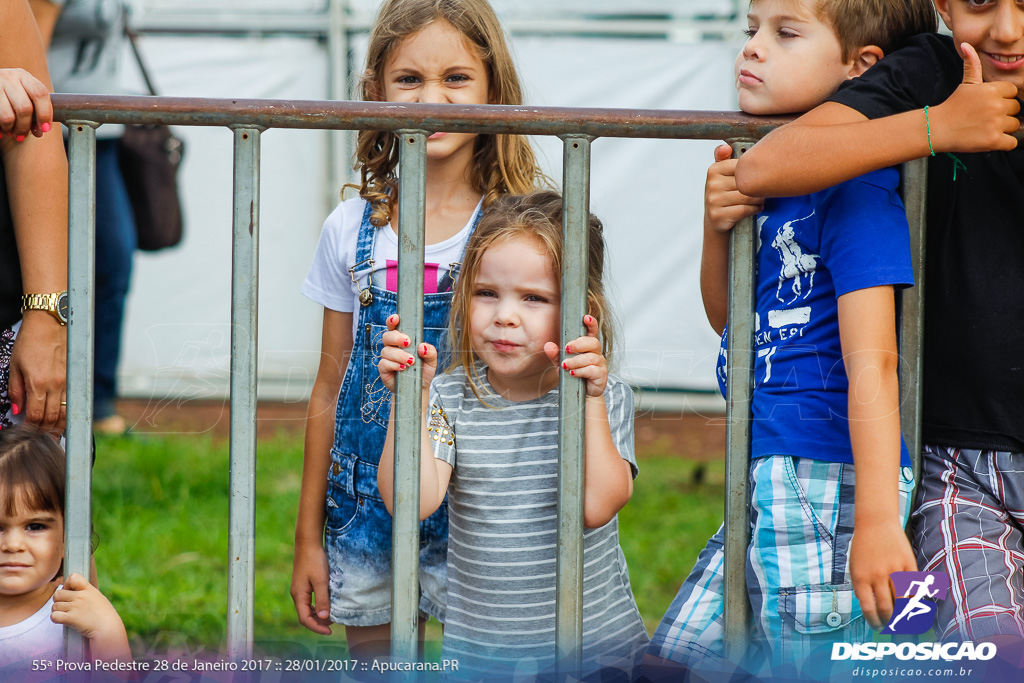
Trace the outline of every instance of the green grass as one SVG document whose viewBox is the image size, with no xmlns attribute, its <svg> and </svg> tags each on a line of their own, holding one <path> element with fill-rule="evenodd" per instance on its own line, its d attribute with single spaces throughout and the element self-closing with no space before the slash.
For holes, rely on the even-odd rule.
<svg viewBox="0 0 1024 683">
<path fill-rule="evenodd" d="M 136 655 L 224 649 L 228 554 L 229 459 L 227 440 L 198 436 L 138 436 L 98 440 L 93 482 L 96 557 L 101 587 L 119 611 L 131 637 Z M 694 464 L 671 454 L 652 453 L 640 455 L 640 471 L 632 500 L 620 514 L 620 535 L 638 605 L 649 629 L 654 629 L 703 545 L 721 521 L 724 473 L 720 464 L 711 466 L 702 484 L 693 484 Z M 299 493 L 301 466 L 301 438 L 285 434 L 260 440 L 257 459 L 257 513 L 255 639 L 261 652 L 327 658 L 343 656 L 343 629 L 337 626 L 333 637 L 316 636 L 298 625 L 289 593 L 294 519 Z M 439 640 L 439 629 L 430 628 L 427 638 Z"/>
</svg>

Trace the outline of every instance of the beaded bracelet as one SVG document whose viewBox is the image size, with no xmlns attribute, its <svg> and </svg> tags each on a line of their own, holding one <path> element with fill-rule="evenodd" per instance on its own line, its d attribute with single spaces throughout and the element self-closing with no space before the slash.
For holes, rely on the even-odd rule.
<svg viewBox="0 0 1024 683">
<path fill-rule="evenodd" d="M 931 156 L 937 156 L 932 145 L 930 129 L 930 125 L 928 112 L 928 108 L 927 104 L 924 108 L 924 113 L 926 125 L 927 136 L 928 144 Z"/>
</svg>

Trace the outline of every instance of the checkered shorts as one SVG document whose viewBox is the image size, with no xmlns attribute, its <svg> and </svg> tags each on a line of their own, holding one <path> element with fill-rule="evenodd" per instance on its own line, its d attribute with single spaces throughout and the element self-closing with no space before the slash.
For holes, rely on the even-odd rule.
<svg viewBox="0 0 1024 683">
<path fill-rule="evenodd" d="M 924 446 L 922 461 L 922 481 L 912 519 L 914 543 L 919 565 L 923 571 L 944 571 L 950 576 L 950 597 L 938 603 L 936 626 L 944 639 L 973 640 L 999 634 L 1024 636 L 1024 469 L 1024 454 Z"/>
<path fill-rule="evenodd" d="M 755 639 L 777 667 L 807 661 L 813 649 L 838 641 L 853 642 L 867 639 L 869 630 L 853 591 L 849 570 L 849 545 L 853 534 L 854 466 L 782 455 L 756 459 L 750 468 L 752 539 L 747 553 L 746 578 L 755 624 Z M 723 667 L 724 560 L 722 528 L 700 554 L 697 564 L 683 584 L 652 639 L 648 653 L 699 669 Z M 911 468 L 901 468 L 899 487 L 901 514 L 905 520 L 913 481 Z"/>
</svg>

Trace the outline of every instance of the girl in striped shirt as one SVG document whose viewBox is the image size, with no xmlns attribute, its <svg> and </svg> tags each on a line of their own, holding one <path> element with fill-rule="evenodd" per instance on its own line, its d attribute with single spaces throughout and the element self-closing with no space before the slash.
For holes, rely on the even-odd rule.
<svg viewBox="0 0 1024 683">
<path fill-rule="evenodd" d="M 453 303 L 451 326 L 453 357 L 450 369 L 436 376 L 437 350 L 420 342 L 411 355 L 412 338 L 398 330 L 398 316 L 390 317 L 379 369 L 384 384 L 394 391 L 396 375 L 419 360 L 423 363 L 424 421 L 420 475 L 420 515 L 426 518 L 449 496 L 448 594 L 442 657 L 459 661 L 458 678 L 498 680 L 547 673 L 555 665 L 555 579 L 557 554 L 558 374 L 565 371 L 586 382 L 583 635 L 584 673 L 604 680 L 627 677 L 648 639 L 630 588 L 626 563 L 618 542 L 617 513 L 630 498 L 636 466 L 633 448 L 633 397 L 628 385 L 607 371 L 612 334 L 602 282 L 604 244 L 600 220 L 589 217 L 588 311 L 584 336 L 560 342 L 560 279 L 562 252 L 562 198 L 550 191 L 499 198 L 487 211 L 469 244 Z M 393 498 L 393 413 L 378 473 L 379 490 L 390 511 Z"/>
</svg>

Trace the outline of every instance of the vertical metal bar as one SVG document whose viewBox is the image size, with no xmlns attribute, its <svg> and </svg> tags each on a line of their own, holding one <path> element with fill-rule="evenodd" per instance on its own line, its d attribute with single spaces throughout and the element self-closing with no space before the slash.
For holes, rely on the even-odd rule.
<svg viewBox="0 0 1024 683">
<path fill-rule="evenodd" d="M 740 663 L 748 646 L 751 611 L 745 579 L 745 560 L 750 537 L 749 519 L 749 477 L 751 442 L 751 400 L 754 381 L 754 308 L 756 253 L 756 239 L 754 221 L 753 217 L 742 220 L 733 228 L 730 240 L 730 269 L 727 360 L 727 398 L 725 537 L 724 623 L 726 656 L 731 663 Z M 738 158 L 752 143 L 745 141 L 732 142 L 734 158 Z"/>
<path fill-rule="evenodd" d="M 583 531 L 585 382 L 561 372 L 559 378 L 559 436 L 557 565 L 556 576 L 556 653 L 560 673 L 575 674 L 582 669 L 583 599 Z M 591 138 L 579 136 L 568 136 L 563 139 L 564 159 L 563 192 L 563 236 L 561 314 L 562 343 L 578 336 L 584 330 L 582 320 L 586 310 L 588 256 L 587 229 L 589 217 L 589 183 Z"/>
<path fill-rule="evenodd" d="M 329 0 L 327 7 L 328 96 L 332 100 L 351 100 L 349 89 L 349 74 L 356 72 L 354 65 L 349 63 L 349 35 L 347 26 L 348 6 L 347 0 Z M 326 161 L 328 168 L 328 183 L 326 201 L 330 211 L 337 203 L 340 189 L 352 174 L 351 166 L 352 144 L 356 131 L 329 130 L 325 132 L 328 137 L 330 153 Z"/>
<path fill-rule="evenodd" d="M 65 575 L 73 572 L 89 578 L 90 568 L 91 502 L 91 463 L 94 365 L 94 335 L 96 163 L 95 124 L 81 121 L 68 121 L 69 139 L 68 268 L 69 314 L 67 353 L 66 497 L 65 516 Z M 69 661 L 83 661 L 85 657 L 84 639 L 75 629 L 65 627 L 65 652 Z"/>
<path fill-rule="evenodd" d="M 253 646 L 256 434 L 258 258 L 260 146 L 260 129 L 251 127 L 234 127 L 234 160 L 231 337 L 230 424 L 230 476 L 227 650 L 230 658 L 251 658 Z"/>
<path fill-rule="evenodd" d="M 418 580 L 421 432 L 423 428 L 422 401 L 422 363 L 416 363 L 398 377 L 395 413 L 394 489 L 392 555 L 392 655 L 404 661 L 416 660 L 418 645 Z M 403 331 L 412 337 L 415 348 L 423 339 L 423 288 L 426 175 L 426 133 L 422 131 L 398 130 L 400 148 L 399 229 L 399 273 L 397 309 Z"/>
<path fill-rule="evenodd" d="M 899 347 L 901 359 L 900 368 L 900 404 L 902 433 L 913 464 L 915 482 L 919 481 L 921 461 L 921 416 L 923 360 L 925 275 L 924 270 L 928 159 L 924 158 L 905 163 L 902 169 L 904 202 L 910 229 L 910 241 L 915 287 L 900 291 Z"/>
</svg>

